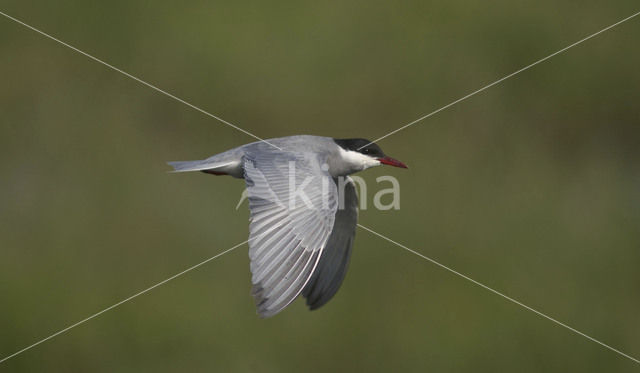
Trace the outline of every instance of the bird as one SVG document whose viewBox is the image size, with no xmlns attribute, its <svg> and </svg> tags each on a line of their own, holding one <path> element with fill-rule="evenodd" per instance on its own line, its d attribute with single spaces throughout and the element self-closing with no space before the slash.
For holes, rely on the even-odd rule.
<svg viewBox="0 0 640 373">
<path fill-rule="evenodd" d="M 176 173 L 198 171 L 214 175 L 226 175 L 244 179 L 248 196 L 250 213 L 249 226 L 249 251 L 252 291 L 258 315 L 263 318 L 274 316 L 284 309 L 301 294 L 310 310 L 315 310 L 326 304 L 336 294 L 344 279 L 351 256 L 358 216 L 358 198 L 354 182 L 348 175 L 379 165 L 408 168 L 405 164 L 386 155 L 377 144 L 362 138 L 337 139 L 329 137 L 307 135 L 296 135 L 252 142 L 200 160 L 167 162 Z"/>
</svg>

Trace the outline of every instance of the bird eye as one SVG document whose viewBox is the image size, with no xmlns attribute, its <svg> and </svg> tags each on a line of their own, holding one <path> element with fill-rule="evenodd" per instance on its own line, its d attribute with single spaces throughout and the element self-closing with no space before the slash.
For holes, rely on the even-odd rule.
<svg viewBox="0 0 640 373">
<path fill-rule="evenodd" d="M 369 154 L 370 153 L 370 149 L 364 149 L 363 152 L 365 154 Z"/>
</svg>

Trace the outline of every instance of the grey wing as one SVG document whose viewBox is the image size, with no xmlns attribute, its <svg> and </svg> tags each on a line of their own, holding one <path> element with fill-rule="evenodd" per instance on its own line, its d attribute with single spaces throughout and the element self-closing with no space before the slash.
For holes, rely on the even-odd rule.
<svg viewBox="0 0 640 373">
<path fill-rule="evenodd" d="M 249 198 L 250 218 L 249 254 L 251 262 L 253 293 L 259 313 L 262 317 L 270 317 L 281 311 L 298 296 L 310 278 L 326 245 L 334 225 L 335 215 L 338 206 L 337 188 L 327 171 L 322 168 L 323 160 L 311 153 L 289 153 L 262 151 L 252 151 L 248 149 L 245 154 L 244 161 L 245 179 Z"/>
<path fill-rule="evenodd" d="M 334 227 L 315 271 L 302 293 L 307 300 L 306 302 L 310 309 L 314 310 L 324 305 L 336 294 L 344 279 L 349 264 L 358 216 L 358 199 L 353 180 L 347 176 L 344 188 L 338 183 L 340 206 L 336 213 Z"/>
</svg>

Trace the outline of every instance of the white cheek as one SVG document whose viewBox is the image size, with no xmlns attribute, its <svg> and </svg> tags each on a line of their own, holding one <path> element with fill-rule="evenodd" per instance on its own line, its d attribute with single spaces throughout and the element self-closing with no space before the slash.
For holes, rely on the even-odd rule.
<svg viewBox="0 0 640 373">
<path fill-rule="evenodd" d="M 342 157 L 343 161 L 348 164 L 352 168 L 358 170 L 363 170 L 372 167 L 377 166 L 381 164 L 378 160 L 355 151 L 342 151 Z"/>
<path fill-rule="evenodd" d="M 375 159 L 373 159 L 368 157 L 364 160 L 363 165 L 364 163 L 364 169 L 372 167 L 381 165 L 381 162 Z"/>
</svg>

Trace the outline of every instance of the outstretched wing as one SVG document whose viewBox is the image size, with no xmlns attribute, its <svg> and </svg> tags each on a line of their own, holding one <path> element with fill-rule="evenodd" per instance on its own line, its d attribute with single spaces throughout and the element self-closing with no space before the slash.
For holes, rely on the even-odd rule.
<svg viewBox="0 0 640 373">
<path fill-rule="evenodd" d="M 244 169 L 250 208 L 250 235 L 249 239 L 253 292 L 259 314 L 263 317 L 269 317 L 278 313 L 298 296 L 311 277 L 333 228 L 338 203 L 337 196 L 337 187 L 324 167 L 324 160 L 310 153 L 288 153 L 264 151 L 253 151 L 246 149 L 244 160 Z"/>
<path fill-rule="evenodd" d="M 334 227 L 314 273 L 302 292 L 310 309 L 314 310 L 324 305 L 336 294 L 344 279 L 350 259 L 355 233 L 358 215 L 358 199 L 353 180 L 348 177 L 344 183 L 334 179 L 338 185 L 338 191 L 340 204 L 335 216 Z"/>
</svg>

